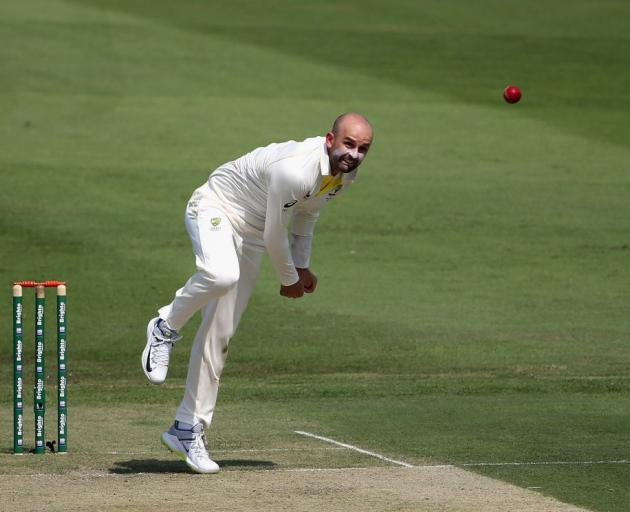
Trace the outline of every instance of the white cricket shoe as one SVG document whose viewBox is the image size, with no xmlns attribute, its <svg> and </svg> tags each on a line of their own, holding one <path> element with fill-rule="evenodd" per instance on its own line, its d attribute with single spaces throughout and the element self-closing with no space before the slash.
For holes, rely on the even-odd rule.
<svg viewBox="0 0 630 512">
<path fill-rule="evenodd" d="M 184 460 L 189 467 L 194 471 L 198 473 L 217 473 L 220 469 L 217 463 L 211 460 L 205 446 L 205 438 L 203 425 L 199 422 L 190 429 L 182 428 L 189 425 L 184 425 L 179 422 L 175 421 L 174 425 L 166 432 L 163 433 L 161 439 L 164 446 Z"/>
<path fill-rule="evenodd" d="M 167 375 L 170 357 L 170 353 L 175 342 L 182 338 L 177 333 L 177 332 L 168 328 L 164 320 L 157 317 L 149 321 L 147 328 L 147 342 L 142 354 L 141 361 L 144 372 L 151 383 L 160 384 L 164 382 Z"/>
</svg>

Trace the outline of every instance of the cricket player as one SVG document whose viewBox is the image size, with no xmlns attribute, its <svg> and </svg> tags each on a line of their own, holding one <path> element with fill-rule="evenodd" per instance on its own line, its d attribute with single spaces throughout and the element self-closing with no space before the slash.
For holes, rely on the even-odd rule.
<svg viewBox="0 0 630 512">
<path fill-rule="evenodd" d="M 367 119 L 358 113 L 346 113 L 336 119 L 331 130 L 324 137 L 318 136 L 299 142 L 274 143 L 254 150 L 217 168 L 203 185 L 193 192 L 185 212 L 185 222 L 196 260 L 196 272 L 175 295 L 171 303 L 159 309 L 159 316 L 149 321 L 147 328 L 147 341 L 141 357 L 144 372 L 151 383 L 160 384 L 165 381 L 172 347 L 182 337 L 177 333 L 197 311 L 201 310 L 202 319 L 191 349 L 184 397 L 176 413 L 173 426 L 161 436 L 163 444 L 184 459 L 191 469 L 200 473 L 215 473 L 220 468 L 209 456 L 205 446 L 204 429 L 211 424 L 216 404 L 220 377 L 226 361 L 228 346 L 255 286 L 264 250 L 268 252 L 280 283 L 280 295 L 289 298 L 299 298 L 316 290 L 317 279 L 310 269 L 310 258 L 314 229 L 321 208 L 329 201 L 343 193 L 356 177 L 358 168 L 365 158 L 372 143 L 373 131 Z"/>
</svg>

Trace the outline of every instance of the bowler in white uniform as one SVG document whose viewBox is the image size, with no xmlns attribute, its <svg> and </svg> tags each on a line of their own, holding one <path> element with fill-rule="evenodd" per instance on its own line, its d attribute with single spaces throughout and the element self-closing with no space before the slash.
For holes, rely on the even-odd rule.
<svg viewBox="0 0 630 512">
<path fill-rule="evenodd" d="M 210 459 L 205 446 L 204 429 L 211 424 L 217 398 L 219 381 L 226 359 L 229 340 L 233 336 L 255 286 L 264 250 L 268 252 L 280 283 L 280 296 L 298 298 L 315 291 L 318 280 L 310 270 L 310 257 L 314 228 L 321 208 L 330 200 L 343 193 L 356 178 L 358 168 L 365 158 L 372 143 L 373 131 L 367 119 L 358 113 L 346 113 L 336 119 L 331 130 L 324 136 L 309 138 L 301 142 L 289 141 L 258 148 L 235 160 L 222 165 L 211 174 L 207 182 L 195 190 L 186 207 L 185 221 L 196 259 L 196 272 L 175 295 L 171 303 L 159 309 L 159 316 L 149 321 L 147 328 L 147 342 L 142 354 L 142 368 L 151 383 L 162 384 L 166 378 L 171 350 L 180 337 L 177 333 L 197 311 L 201 310 L 202 320 L 192 345 L 184 397 L 176 413 L 174 425 L 161 436 L 163 444 L 184 459 L 192 470 L 202 473 L 219 472 L 219 466 Z"/>
</svg>

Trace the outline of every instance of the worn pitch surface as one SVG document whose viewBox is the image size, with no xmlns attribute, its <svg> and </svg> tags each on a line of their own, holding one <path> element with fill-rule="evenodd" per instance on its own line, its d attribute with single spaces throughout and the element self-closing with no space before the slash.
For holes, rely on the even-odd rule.
<svg viewBox="0 0 630 512">
<path fill-rule="evenodd" d="M 44 502 L 48 511 L 99 510 L 155 510 L 158 503 L 160 508 L 181 507 L 192 510 L 269 511 L 283 511 L 342 510 L 346 512 L 372 510 L 410 511 L 513 512 L 564 512 L 585 510 L 541 495 L 535 492 L 504 483 L 451 466 L 405 468 L 351 468 L 347 469 L 226 471 L 212 476 L 184 474 L 114 474 L 106 472 L 79 472 L 60 475 L 3 475 L 2 501 L 14 511 L 40 511 Z"/>
</svg>

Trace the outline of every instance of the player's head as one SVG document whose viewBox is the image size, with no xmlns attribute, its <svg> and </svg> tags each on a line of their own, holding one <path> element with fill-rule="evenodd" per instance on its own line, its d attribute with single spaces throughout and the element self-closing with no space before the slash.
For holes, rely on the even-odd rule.
<svg viewBox="0 0 630 512">
<path fill-rule="evenodd" d="M 373 130 L 369 121 L 363 116 L 359 114 L 350 112 L 343 114 L 336 119 L 331 130 L 326 135 L 326 144 L 330 162 L 331 172 L 334 176 L 340 172 L 346 173 L 355 170 L 363 161 L 372 143 L 373 137 Z"/>
</svg>

